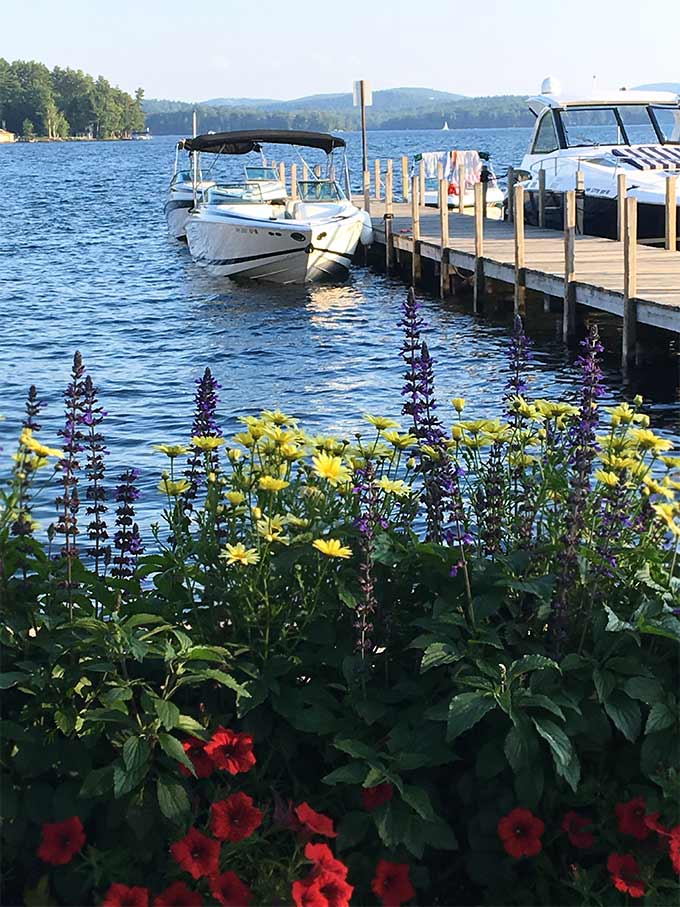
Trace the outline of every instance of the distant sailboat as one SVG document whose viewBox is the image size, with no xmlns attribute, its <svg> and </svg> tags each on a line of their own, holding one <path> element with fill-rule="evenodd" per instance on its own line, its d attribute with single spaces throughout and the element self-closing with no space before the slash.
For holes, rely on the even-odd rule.
<svg viewBox="0 0 680 907">
<path fill-rule="evenodd" d="M 447 121 L 445 119 L 442 129 L 442 131 L 449 131 L 449 126 Z"/>
</svg>

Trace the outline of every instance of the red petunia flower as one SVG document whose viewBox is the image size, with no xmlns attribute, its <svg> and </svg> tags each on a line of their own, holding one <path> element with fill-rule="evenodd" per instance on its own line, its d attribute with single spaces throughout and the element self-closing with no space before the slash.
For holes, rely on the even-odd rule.
<svg viewBox="0 0 680 907">
<path fill-rule="evenodd" d="M 669 829 L 660 822 L 660 811 L 647 814 L 644 818 L 644 824 L 653 831 L 662 836 L 668 837 L 669 833 Z"/>
<path fill-rule="evenodd" d="M 216 730 L 211 739 L 205 746 L 205 752 L 213 762 L 218 769 L 225 770 L 233 775 L 242 772 L 248 772 L 256 762 L 256 758 L 252 750 L 253 746 L 253 737 L 248 734 L 238 733 L 220 726 Z"/>
<path fill-rule="evenodd" d="M 43 824 L 41 841 L 36 854 L 45 862 L 54 865 L 64 865 L 70 862 L 75 855 L 81 850 L 87 840 L 80 817 L 74 816 L 61 822 Z"/>
<path fill-rule="evenodd" d="M 680 874 L 680 825 L 676 825 L 670 830 L 669 849 L 669 856 L 675 872 Z"/>
<path fill-rule="evenodd" d="M 593 846 L 595 839 L 592 832 L 583 830 L 592 824 L 590 820 L 573 811 L 568 811 L 564 818 L 561 827 L 568 835 L 570 842 L 576 847 L 583 849 L 588 848 Z"/>
<path fill-rule="evenodd" d="M 218 873 L 218 863 L 221 845 L 218 841 L 214 841 L 192 826 L 186 836 L 171 845 L 170 850 L 176 862 L 196 880 L 204 876 L 211 876 Z"/>
<path fill-rule="evenodd" d="M 303 881 L 295 881 L 292 886 L 292 896 L 296 907 L 328 907 L 328 902 L 326 898 L 322 893 L 320 887 L 319 880 L 313 880 L 307 879 Z"/>
<path fill-rule="evenodd" d="M 206 778 L 210 776 L 214 770 L 215 764 L 209 755 L 205 751 L 206 743 L 198 738 L 192 737 L 184 741 L 182 745 L 187 755 L 193 764 L 197 778 Z M 187 777 L 191 777 L 191 773 L 185 766 L 180 764 L 179 769 L 182 774 Z"/>
<path fill-rule="evenodd" d="M 203 903 L 203 899 L 200 893 L 191 890 L 184 882 L 179 881 L 174 883 L 154 898 L 153 907 L 202 907 Z"/>
<path fill-rule="evenodd" d="M 138 886 L 132 887 L 117 883 L 113 883 L 109 888 L 102 902 L 102 907 L 148 907 L 149 899 L 149 892 L 147 888 Z"/>
<path fill-rule="evenodd" d="M 318 834 L 322 836 L 331 838 L 336 836 L 332 819 L 322 814 L 315 811 L 305 802 L 295 807 L 295 813 L 303 828 L 312 834 Z"/>
<path fill-rule="evenodd" d="M 253 805 L 253 799 L 241 791 L 211 805 L 211 831 L 216 838 L 222 841 L 238 842 L 248 837 L 261 825 L 263 818 L 262 812 Z"/>
<path fill-rule="evenodd" d="M 635 857 L 629 854 L 619 854 L 613 853 L 608 857 L 607 867 L 614 885 L 621 892 L 628 893 L 634 898 L 643 897 L 645 892 L 645 884 L 640 875 L 640 869 Z"/>
<path fill-rule="evenodd" d="M 625 803 L 617 803 L 615 809 L 618 820 L 618 830 L 623 834 L 631 835 L 639 840 L 644 840 L 653 832 L 645 823 L 646 807 L 646 803 L 643 797 L 639 796 Z"/>
<path fill-rule="evenodd" d="M 361 793 L 361 799 L 363 807 L 368 811 L 373 811 L 381 805 L 391 800 L 393 796 L 394 790 L 393 786 L 389 782 L 385 782 L 370 788 L 362 788 Z"/>
<path fill-rule="evenodd" d="M 498 834 L 507 853 L 517 859 L 526 856 L 536 856 L 542 849 L 541 837 L 545 828 L 543 821 L 533 815 L 530 810 L 522 808 L 516 808 L 500 820 L 497 827 Z"/>
<path fill-rule="evenodd" d="M 248 907 L 252 898 L 252 893 L 248 887 L 243 883 L 233 871 L 228 871 L 220 875 L 214 875 L 210 880 L 211 893 L 218 902 L 226 907 Z"/>
<path fill-rule="evenodd" d="M 336 874 L 322 871 L 320 875 L 314 880 L 318 886 L 321 894 L 325 899 L 329 907 L 349 907 L 350 899 L 354 889 L 352 885 L 348 884 L 345 879 Z"/>
<path fill-rule="evenodd" d="M 342 879 L 347 879 L 348 867 L 339 860 L 335 858 L 327 844 L 321 843 L 316 844 L 308 843 L 305 848 L 305 857 L 314 864 L 312 875 L 315 879 L 319 874 L 324 873 L 337 876 Z"/>
<path fill-rule="evenodd" d="M 416 892 L 410 880 L 410 868 L 408 864 L 394 863 L 381 859 L 377 866 L 375 876 L 371 883 L 371 888 L 374 893 L 381 901 L 384 907 L 398 907 L 415 896 Z"/>
</svg>

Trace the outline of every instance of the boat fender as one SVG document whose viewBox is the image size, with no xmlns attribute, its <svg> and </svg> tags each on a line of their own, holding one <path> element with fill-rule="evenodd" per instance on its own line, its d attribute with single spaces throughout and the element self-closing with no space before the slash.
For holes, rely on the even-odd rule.
<svg viewBox="0 0 680 907">
<path fill-rule="evenodd" d="M 362 210 L 362 228 L 360 238 L 361 245 L 368 246 L 372 244 L 374 238 L 371 218 L 368 212 Z"/>
</svg>

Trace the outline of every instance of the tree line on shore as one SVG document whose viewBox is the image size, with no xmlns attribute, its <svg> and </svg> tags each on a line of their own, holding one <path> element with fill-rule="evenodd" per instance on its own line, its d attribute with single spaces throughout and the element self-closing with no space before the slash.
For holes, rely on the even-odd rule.
<svg viewBox="0 0 680 907">
<path fill-rule="evenodd" d="M 80 70 L 56 67 L 51 70 L 40 62 L 19 60 L 10 62 L 0 57 L 0 123 L 8 130 L 26 138 L 44 137 L 50 139 L 62 139 L 74 136 L 100 139 L 127 137 L 133 132 L 144 129 L 145 121 L 142 105 L 144 89 L 138 88 L 134 97 L 111 84 L 101 75 L 96 79 Z"/>
<path fill-rule="evenodd" d="M 192 126 L 192 113 L 196 109 L 200 132 L 261 128 L 315 130 L 324 131 L 360 129 L 360 116 L 358 110 L 329 109 L 268 109 L 261 107 L 196 105 L 170 102 L 154 102 L 154 112 L 147 112 L 146 123 L 154 134 L 188 134 Z M 445 121 L 453 128 L 529 126 L 534 123 L 523 96 L 496 96 L 477 98 L 467 98 L 451 102 L 423 105 L 398 111 L 369 109 L 368 129 L 439 129 Z M 167 108 L 158 109 L 161 104 L 167 104 Z"/>
</svg>

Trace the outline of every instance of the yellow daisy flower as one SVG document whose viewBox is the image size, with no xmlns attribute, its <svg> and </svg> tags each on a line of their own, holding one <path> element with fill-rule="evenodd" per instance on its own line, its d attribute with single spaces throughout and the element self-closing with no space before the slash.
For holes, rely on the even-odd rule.
<svg viewBox="0 0 680 907">
<path fill-rule="evenodd" d="M 249 432 L 240 432 L 233 435 L 233 440 L 247 448 L 255 447 L 256 440 L 254 436 Z"/>
<path fill-rule="evenodd" d="M 225 493 L 225 498 L 234 506 L 241 504 L 245 501 L 245 496 L 242 492 L 238 491 L 230 491 Z"/>
<path fill-rule="evenodd" d="M 312 461 L 314 469 L 317 475 L 327 480 L 333 486 L 343 483 L 349 479 L 349 472 L 347 468 L 340 457 L 333 456 L 323 451 L 317 455 L 312 457 Z"/>
<path fill-rule="evenodd" d="M 247 548 L 240 542 L 236 544 L 226 544 L 225 550 L 220 553 L 219 557 L 225 560 L 229 564 L 238 564 L 243 566 L 256 564 L 260 559 L 257 549 L 253 548 Z"/>
<path fill-rule="evenodd" d="M 652 506 L 656 514 L 665 524 L 675 536 L 680 538 L 680 524 L 676 522 L 674 518 L 680 515 L 680 506 L 676 504 L 663 502 L 664 503 L 653 504 Z"/>
<path fill-rule="evenodd" d="M 595 479 L 604 484 L 610 487 L 618 486 L 618 476 L 614 472 L 603 470 L 597 470 L 594 474 Z"/>
<path fill-rule="evenodd" d="M 171 459 L 187 453 L 189 448 L 181 444 L 152 444 L 153 449 L 157 450 L 165 454 Z"/>
<path fill-rule="evenodd" d="M 465 399 L 460 397 L 455 397 L 457 398 L 453 398 L 451 402 L 453 406 L 458 413 L 462 412 L 465 406 Z"/>
<path fill-rule="evenodd" d="M 387 442 L 391 444 L 396 448 L 403 450 L 416 445 L 418 440 L 415 435 L 409 433 L 401 434 L 397 431 L 385 431 L 382 436 Z"/>
<path fill-rule="evenodd" d="M 277 492 L 287 487 L 290 483 L 287 481 L 268 475 L 266 475 L 259 478 L 258 485 L 261 490 Z"/>
<path fill-rule="evenodd" d="M 404 497 L 410 494 L 410 486 L 402 480 L 392 480 L 386 477 L 383 477 L 375 484 L 387 493 L 391 493 L 399 497 Z"/>
<path fill-rule="evenodd" d="M 160 481 L 158 487 L 159 491 L 172 497 L 182 494 L 188 490 L 190 486 L 190 482 L 186 479 L 182 479 L 174 481 L 167 476 L 163 476 Z"/>
<path fill-rule="evenodd" d="M 387 429 L 399 428 L 399 423 L 396 421 L 387 417 L 375 416 L 367 413 L 363 415 L 363 419 L 373 425 L 379 432 Z"/>
<path fill-rule="evenodd" d="M 635 428 L 630 430 L 630 436 L 637 444 L 641 450 L 649 450 L 658 453 L 672 449 L 674 445 L 671 441 L 660 437 L 650 430 L 646 428 Z"/>
<path fill-rule="evenodd" d="M 352 552 L 351 548 L 343 546 L 339 540 L 330 538 L 328 539 L 317 539 L 312 543 L 313 547 L 326 556 L 345 559 L 351 557 Z"/>
<path fill-rule="evenodd" d="M 191 445 L 205 452 L 210 452 L 215 450 L 226 443 L 224 439 L 225 438 L 208 436 L 196 436 L 191 438 Z"/>
<path fill-rule="evenodd" d="M 278 408 L 274 410 L 263 410 L 261 413 L 261 418 L 276 425 L 295 425 L 297 420 L 293 417 L 287 415 Z"/>
<path fill-rule="evenodd" d="M 31 451 L 41 458 L 54 457 L 61 459 L 64 457 L 64 451 L 60 449 L 52 448 L 42 444 L 34 437 L 31 428 L 24 428 L 19 440 L 20 445 Z"/>
</svg>

